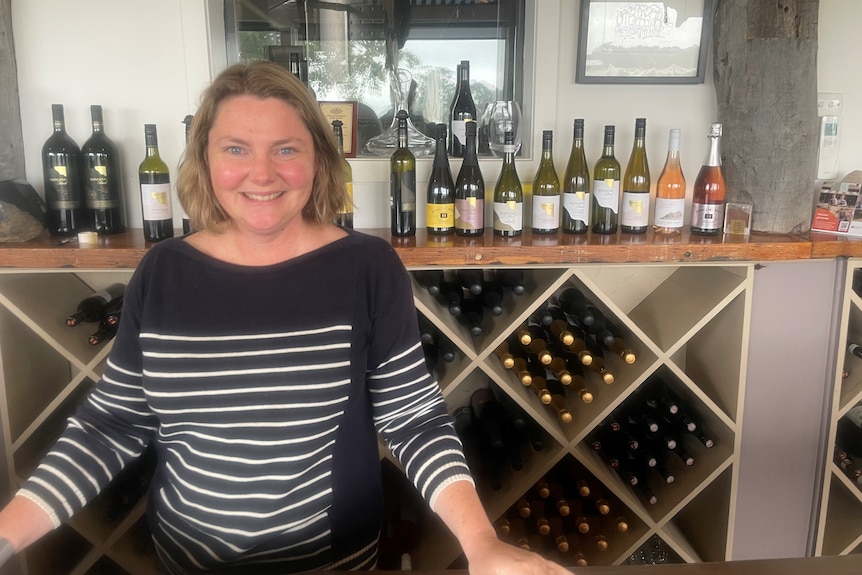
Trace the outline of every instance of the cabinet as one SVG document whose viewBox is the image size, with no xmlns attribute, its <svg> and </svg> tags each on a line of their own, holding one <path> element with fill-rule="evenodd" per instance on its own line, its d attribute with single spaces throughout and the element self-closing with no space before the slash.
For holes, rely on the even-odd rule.
<svg viewBox="0 0 862 575">
<path fill-rule="evenodd" d="M 862 299 L 853 289 L 854 278 L 862 273 L 862 259 L 850 257 L 847 261 L 847 267 L 843 286 L 836 367 L 834 374 L 834 384 L 829 415 L 828 441 L 824 447 L 825 454 L 825 465 L 815 550 L 816 555 L 841 555 L 862 552 L 862 485 L 858 484 L 843 471 L 837 459 L 836 434 L 839 420 L 852 408 L 862 401 L 862 360 L 847 351 L 848 344 L 852 342 L 862 342 Z M 857 458 L 856 464 L 862 464 Z"/>
<path fill-rule="evenodd" d="M 640 547 L 660 538 L 673 558 L 681 562 L 721 561 L 731 557 L 753 269 L 757 256 L 807 257 L 811 246 L 797 240 L 744 244 L 690 244 L 625 246 L 612 238 L 613 245 L 557 245 L 543 237 L 533 247 L 528 236 L 513 246 L 499 246 L 489 237 L 464 244 L 438 246 L 420 236 L 413 241 L 392 241 L 411 273 L 431 267 L 452 273 L 462 267 L 482 268 L 487 275 L 501 268 L 525 269 L 526 295 L 506 293 L 501 316 L 486 315 L 481 336 L 473 336 L 416 282 L 415 308 L 457 347 L 455 357 L 438 379 L 451 411 L 467 404 L 473 391 L 492 382 L 542 428 L 545 448 L 529 455 L 522 470 L 508 476 L 502 489 L 495 491 L 480 482 L 479 491 L 490 517 L 499 518 L 544 475 L 563 466 L 573 466 L 602 489 L 631 528 L 613 537 L 606 553 L 588 553 L 590 565 L 621 564 Z M 127 279 L 145 249 L 133 241 L 116 249 L 66 251 L 48 246 L 44 253 L 50 268 L 33 265 L 39 249 L 4 250 L 6 261 L 19 266 L 0 270 L 0 410 L 10 484 L 14 486 L 27 476 L 63 425 L 64 418 L 99 377 L 111 343 L 95 348 L 86 342 L 85 332 L 64 326 L 64 317 L 92 288 Z M 619 327 L 639 359 L 631 366 L 609 354 L 606 361 L 617 378 L 609 386 L 588 378 L 596 397 L 585 405 L 574 396 L 566 399 L 574 421 L 565 425 L 502 365 L 494 351 L 547 300 L 568 286 L 580 287 Z M 637 391 L 653 384 L 660 378 L 690 407 L 717 445 L 708 450 L 695 441 L 686 444 L 697 464 L 678 473 L 674 485 L 653 487 L 659 501 L 652 505 L 619 478 L 583 441 L 604 419 L 628 406 Z M 144 501 L 138 501 L 124 519 L 105 520 L 110 502 L 102 498 L 27 552 L 27 573 L 113 573 L 149 575 L 159 572 L 145 536 Z M 439 569 L 458 564 L 460 550 L 450 535 L 429 514 L 414 559 L 414 569 Z"/>
</svg>

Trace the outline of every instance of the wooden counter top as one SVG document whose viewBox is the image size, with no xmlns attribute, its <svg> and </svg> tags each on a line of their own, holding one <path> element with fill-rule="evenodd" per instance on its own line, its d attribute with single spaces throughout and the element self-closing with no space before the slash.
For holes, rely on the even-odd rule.
<svg viewBox="0 0 862 575">
<path fill-rule="evenodd" d="M 849 238 L 827 234 L 812 234 L 808 236 L 763 234 L 755 233 L 749 236 L 721 236 L 709 237 L 690 235 L 686 229 L 681 236 L 669 237 L 654 235 L 651 230 L 645 234 L 618 234 L 607 236 L 597 234 L 573 235 L 559 233 L 547 236 L 525 232 L 521 237 L 513 239 L 497 238 L 489 228 L 482 237 L 468 238 L 453 236 L 431 236 L 420 230 L 414 238 L 391 238 L 389 229 L 361 229 L 365 233 L 390 240 L 406 265 L 416 267 L 436 265 L 455 266 L 482 265 L 563 265 L 587 263 L 710 262 L 733 261 L 783 261 L 844 256 L 862 257 L 862 239 Z M 151 244 L 145 243 L 141 229 L 132 229 L 122 234 L 100 238 L 96 246 L 79 246 L 77 240 L 49 236 L 47 232 L 32 241 L 0 244 L 0 268 L 52 269 L 63 268 L 89 269 L 134 268 Z"/>
</svg>

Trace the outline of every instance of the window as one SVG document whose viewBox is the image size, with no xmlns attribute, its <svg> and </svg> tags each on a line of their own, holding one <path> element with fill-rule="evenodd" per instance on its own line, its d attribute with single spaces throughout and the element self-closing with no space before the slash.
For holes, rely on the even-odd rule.
<svg viewBox="0 0 862 575">
<path fill-rule="evenodd" d="M 470 60 L 470 87 L 480 118 L 495 100 L 522 100 L 525 0 L 231 0 L 225 3 L 228 57 L 231 62 L 266 58 L 289 66 L 290 54 L 298 54 L 309 86 L 320 101 L 358 101 L 357 140 L 356 145 L 358 156 L 372 156 L 367 143 L 391 127 L 395 100 L 393 82 L 397 77 L 407 84 L 406 104 L 415 128 L 430 137 L 435 123 L 448 123 L 448 113 L 456 90 L 456 66 L 463 60 Z"/>
</svg>

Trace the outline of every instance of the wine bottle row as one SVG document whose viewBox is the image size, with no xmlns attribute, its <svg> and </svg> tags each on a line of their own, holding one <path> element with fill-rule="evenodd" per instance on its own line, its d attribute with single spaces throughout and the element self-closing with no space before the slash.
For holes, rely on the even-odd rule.
<svg viewBox="0 0 862 575">
<path fill-rule="evenodd" d="M 624 172 L 615 155 L 615 125 L 605 125 L 602 154 L 593 168 L 591 186 L 584 148 L 584 119 L 575 119 L 572 146 L 564 177 L 560 180 L 553 163 L 553 130 L 543 130 L 541 158 L 532 186 L 531 230 L 534 234 L 581 233 L 615 234 L 619 230 L 624 233 L 641 234 L 648 230 L 651 216 L 657 234 L 680 235 L 684 223 L 686 188 L 685 178 L 680 165 L 680 129 L 672 129 L 669 134 L 667 159 L 656 183 L 655 206 L 651 208 L 651 179 L 646 150 L 646 118 L 636 118 L 634 144 Z M 484 181 L 476 156 L 476 122 L 463 119 L 468 115 L 462 111 L 453 116 L 450 129 L 460 131 L 452 135 L 447 149 L 447 126 L 437 123 L 435 157 L 426 192 L 427 232 L 433 234 L 481 235 L 484 228 Z M 722 233 L 725 207 L 725 184 L 721 168 L 720 141 L 723 126 L 713 122 L 708 133 L 709 153 L 694 182 L 690 230 L 694 234 L 713 235 Z M 407 146 L 407 112 L 402 110 L 399 115 L 399 144 L 391 159 L 391 232 L 395 237 L 416 235 L 416 195 L 415 158 Z M 515 237 L 522 234 L 525 224 L 523 187 L 515 165 L 516 141 L 514 132 L 506 131 L 502 148 L 502 166 L 493 194 L 493 234 L 502 237 Z M 452 178 L 447 150 L 464 157 L 457 179 Z"/>
<path fill-rule="evenodd" d="M 704 449 L 710 449 L 715 445 L 715 441 L 704 428 L 692 405 L 686 403 L 662 380 L 654 379 L 637 390 L 619 407 L 587 436 L 586 442 L 620 478 L 642 496 L 651 506 L 659 502 L 658 485 L 666 487 L 674 483 L 677 475 L 696 464 L 697 459 L 692 449 L 692 445 L 699 445 Z"/>
<path fill-rule="evenodd" d="M 99 327 L 89 335 L 88 340 L 91 345 L 98 345 L 112 339 L 117 331 L 121 317 L 122 306 L 125 289 L 125 285 L 121 283 L 113 283 L 106 287 L 96 291 L 81 300 L 78 304 L 75 311 L 66 318 L 66 326 L 75 327 L 83 323 L 96 323 Z"/>
<path fill-rule="evenodd" d="M 123 179 L 118 148 L 105 133 L 101 105 L 91 105 L 92 134 L 81 147 L 66 133 L 64 107 L 59 104 L 52 105 L 53 133 L 45 142 L 42 149 L 42 163 L 45 192 L 47 227 L 52 235 L 71 236 L 83 231 L 95 231 L 101 235 L 117 234 L 125 230 Z M 138 169 L 144 238 L 148 241 L 159 241 L 173 236 L 173 216 L 170 171 L 159 155 L 156 124 L 144 124 L 145 156 Z M 183 232 L 190 231 L 188 216 L 183 212 Z M 191 115 L 185 118 L 187 138 Z"/>
</svg>

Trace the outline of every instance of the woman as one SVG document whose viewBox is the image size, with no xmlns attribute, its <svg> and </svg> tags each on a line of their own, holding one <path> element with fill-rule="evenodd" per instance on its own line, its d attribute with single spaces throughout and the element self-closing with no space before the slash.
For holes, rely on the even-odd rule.
<svg viewBox="0 0 862 575">
<path fill-rule="evenodd" d="M 259 61 L 228 68 L 209 87 L 196 114 L 179 177 L 180 198 L 197 232 L 153 246 L 142 260 L 125 292 L 123 318 L 101 382 L 70 422 L 62 437 L 0 516 L 0 557 L 26 546 L 82 508 L 128 463 L 152 443 L 160 461 L 150 491 L 148 518 L 157 552 L 170 573 L 287 573 L 310 570 L 374 568 L 382 506 L 376 433 L 383 436 L 425 499 L 457 537 L 474 573 L 566 573 L 563 568 L 499 541 L 480 504 L 440 392 L 424 366 L 408 275 L 389 244 L 329 223 L 346 200 L 338 151 L 328 126 L 304 86 L 278 65 Z"/>
</svg>

